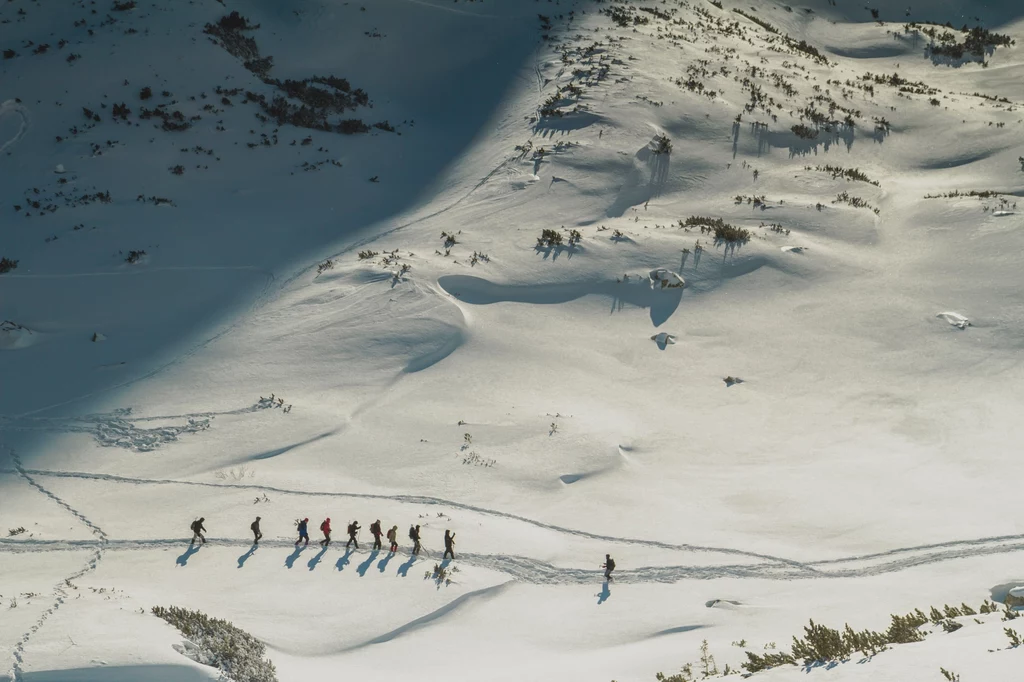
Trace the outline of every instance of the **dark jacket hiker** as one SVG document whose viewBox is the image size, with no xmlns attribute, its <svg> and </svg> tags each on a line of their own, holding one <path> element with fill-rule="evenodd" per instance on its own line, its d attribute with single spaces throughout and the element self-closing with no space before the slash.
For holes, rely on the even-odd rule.
<svg viewBox="0 0 1024 682">
<path fill-rule="evenodd" d="M 206 530 L 203 525 L 205 518 L 201 517 L 193 522 L 190 527 L 193 533 L 193 536 L 190 544 L 194 544 L 197 538 L 205 545 L 206 540 L 203 534 Z"/>
<path fill-rule="evenodd" d="M 452 559 L 455 560 L 454 549 L 454 544 L 455 534 L 450 531 L 451 530 L 446 529 L 444 538 L 445 550 L 443 558 L 447 558 L 450 554 Z"/>
<path fill-rule="evenodd" d="M 258 544 L 259 541 L 262 537 L 260 526 L 261 517 L 257 516 L 255 521 L 251 525 L 250 527 L 254 535 L 254 544 Z"/>
<path fill-rule="evenodd" d="M 349 539 L 346 545 L 346 550 L 351 544 L 355 544 L 355 549 L 359 549 L 358 542 L 356 537 L 356 533 L 362 528 L 359 526 L 357 521 L 354 521 L 349 524 L 347 529 L 349 537 Z"/>
<path fill-rule="evenodd" d="M 382 536 L 381 521 L 378 519 L 370 525 L 370 531 L 374 538 L 374 542 L 373 549 L 378 550 L 382 548 L 381 538 Z"/>
<path fill-rule="evenodd" d="M 414 555 L 419 553 L 421 549 L 420 540 L 420 525 L 410 526 L 409 535 L 410 539 L 412 540 L 414 544 L 412 552 Z"/>
</svg>

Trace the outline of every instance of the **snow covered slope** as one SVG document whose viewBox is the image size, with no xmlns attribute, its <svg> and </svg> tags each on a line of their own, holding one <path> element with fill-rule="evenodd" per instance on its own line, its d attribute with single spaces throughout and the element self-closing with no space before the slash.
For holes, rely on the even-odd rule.
<svg viewBox="0 0 1024 682">
<path fill-rule="evenodd" d="M 1020 580 L 1021 381 L 1024 121 L 1024 9 L 1009 1 L 930 0 L 874 10 L 846 0 L 774 3 L 404 0 L 223 3 L 103 2 L 62 5 L 13 0 L 0 7 L 0 258 L 0 518 L 0 621 L 11 680 L 210 679 L 218 673 L 184 656 L 181 633 L 149 613 L 153 606 L 181 606 L 231 621 L 263 642 L 282 682 L 342 673 L 359 678 L 647 680 L 690 663 L 698 679 L 704 639 L 721 673 L 789 641 L 808 621 L 884 630 L 894 612 L 1001 597 Z M 770 680 L 941 680 L 940 667 L 971 679 L 1012 679 L 1019 665 L 995 614 L 949 617 L 961 623 L 855 664 L 780 667 L 756 674 Z M 349 520 L 398 525 L 399 554 L 338 547 Z M 294 549 L 294 520 L 333 518 L 335 545 Z M 189 549 L 189 523 L 205 516 L 210 544 Z M 408 525 L 422 524 L 426 556 L 409 555 Z M 441 563 L 444 529 L 457 532 L 457 561 Z M 616 581 L 602 584 L 600 565 L 609 552 L 617 561 Z M 248 527 L 258 513 L 266 537 L 253 552 Z"/>
</svg>

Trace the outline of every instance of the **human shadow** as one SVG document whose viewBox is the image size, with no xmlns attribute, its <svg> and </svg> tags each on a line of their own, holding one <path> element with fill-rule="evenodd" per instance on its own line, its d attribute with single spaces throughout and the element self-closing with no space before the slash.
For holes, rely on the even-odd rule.
<svg viewBox="0 0 1024 682">
<path fill-rule="evenodd" d="M 242 555 L 238 557 L 238 568 L 242 568 L 247 560 L 254 554 L 258 547 L 258 545 L 254 544 L 247 552 Z"/>
<path fill-rule="evenodd" d="M 380 573 L 385 573 L 387 566 L 390 561 L 396 554 L 392 552 L 388 552 L 384 558 L 378 563 L 378 569 Z"/>
<path fill-rule="evenodd" d="M 602 586 L 602 591 L 597 595 L 598 599 L 597 604 L 600 605 L 607 601 L 610 596 L 609 581 L 605 580 Z"/>
<path fill-rule="evenodd" d="M 358 566 L 356 570 L 360 577 L 364 577 L 380 552 L 379 550 L 373 550 L 365 561 Z"/>
<path fill-rule="evenodd" d="M 345 554 L 338 559 L 336 563 L 336 568 L 339 572 L 344 570 L 345 566 L 349 564 L 352 550 L 348 548 L 346 548 Z"/>
<path fill-rule="evenodd" d="M 404 577 L 408 577 L 408 572 L 413 565 L 417 559 L 417 555 L 410 555 L 409 559 L 403 564 L 399 567 L 398 571 L 398 575 Z"/>
<path fill-rule="evenodd" d="M 301 546 L 296 546 L 296 547 L 292 554 L 288 556 L 285 560 L 285 564 L 287 568 L 291 569 L 299 556 L 303 552 L 307 545 L 303 545 Z"/>
<path fill-rule="evenodd" d="M 181 566 L 185 566 L 190 558 L 199 551 L 199 545 L 190 545 L 187 550 L 176 559 L 176 564 Z"/>
<path fill-rule="evenodd" d="M 312 558 L 310 560 L 307 565 L 309 570 L 313 571 L 319 563 L 324 555 L 325 555 L 327 550 L 327 546 L 323 546 L 319 552 Z"/>
</svg>

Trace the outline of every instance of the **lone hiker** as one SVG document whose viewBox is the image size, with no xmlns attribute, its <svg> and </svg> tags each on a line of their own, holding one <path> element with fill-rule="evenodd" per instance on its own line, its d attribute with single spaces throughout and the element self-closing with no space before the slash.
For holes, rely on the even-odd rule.
<svg viewBox="0 0 1024 682">
<path fill-rule="evenodd" d="M 254 522 L 250 526 L 252 531 L 254 535 L 254 544 L 258 544 L 259 540 L 262 538 L 262 534 L 260 526 L 261 517 L 257 516 Z"/>
<path fill-rule="evenodd" d="M 345 546 L 347 550 L 351 544 L 355 543 L 355 549 L 359 550 L 358 542 L 356 537 L 356 533 L 362 528 L 359 526 L 357 521 L 353 521 L 348 525 L 347 532 L 348 530 L 349 539 Z"/>
<path fill-rule="evenodd" d="M 606 557 L 605 563 L 600 566 L 605 569 L 604 577 L 606 581 L 608 580 L 612 580 L 611 574 L 615 567 L 615 563 L 608 553 Z"/>
<path fill-rule="evenodd" d="M 381 521 L 378 519 L 370 525 L 370 531 L 374 538 L 373 550 L 379 550 L 382 548 L 381 537 L 382 536 Z"/>
<path fill-rule="evenodd" d="M 398 526 L 394 525 L 387 533 L 387 538 L 389 541 L 390 545 L 389 552 L 394 553 L 398 550 L 397 537 L 397 532 Z"/>
<path fill-rule="evenodd" d="M 455 558 L 454 550 L 455 534 L 448 529 L 446 529 L 444 538 L 445 550 L 443 558 L 447 558 L 450 553 L 452 560 L 456 559 Z"/>
<path fill-rule="evenodd" d="M 416 555 L 421 551 L 420 538 L 420 525 L 410 526 L 409 535 L 414 544 L 412 551 L 412 555 Z"/>
<path fill-rule="evenodd" d="M 197 538 L 204 544 L 207 542 L 203 534 L 206 530 L 203 525 L 205 518 L 201 517 L 193 522 L 190 527 L 193 532 L 193 537 L 190 543 L 190 546 L 194 544 Z"/>
<path fill-rule="evenodd" d="M 309 539 L 308 530 L 308 518 L 305 518 L 297 522 L 297 526 L 299 537 L 295 543 L 296 547 L 301 542 L 305 540 L 304 546 L 308 546 Z"/>
<path fill-rule="evenodd" d="M 328 516 L 322 523 L 320 527 L 321 532 L 323 533 L 325 537 L 320 543 L 321 547 L 325 547 L 329 545 L 331 540 L 330 535 L 331 532 L 330 519 Z"/>
</svg>

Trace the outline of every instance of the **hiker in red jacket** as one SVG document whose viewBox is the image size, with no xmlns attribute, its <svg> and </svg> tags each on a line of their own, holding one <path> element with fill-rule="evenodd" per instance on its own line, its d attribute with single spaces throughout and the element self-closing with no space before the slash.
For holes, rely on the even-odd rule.
<svg viewBox="0 0 1024 682">
<path fill-rule="evenodd" d="M 324 547 L 328 546 L 331 540 L 330 536 L 331 530 L 330 522 L 330 518 L 328 517 L 321 523 L 320 529 L 323 533 L 325 537 L 320 543 L 321 546 Z"/>
</svg>

